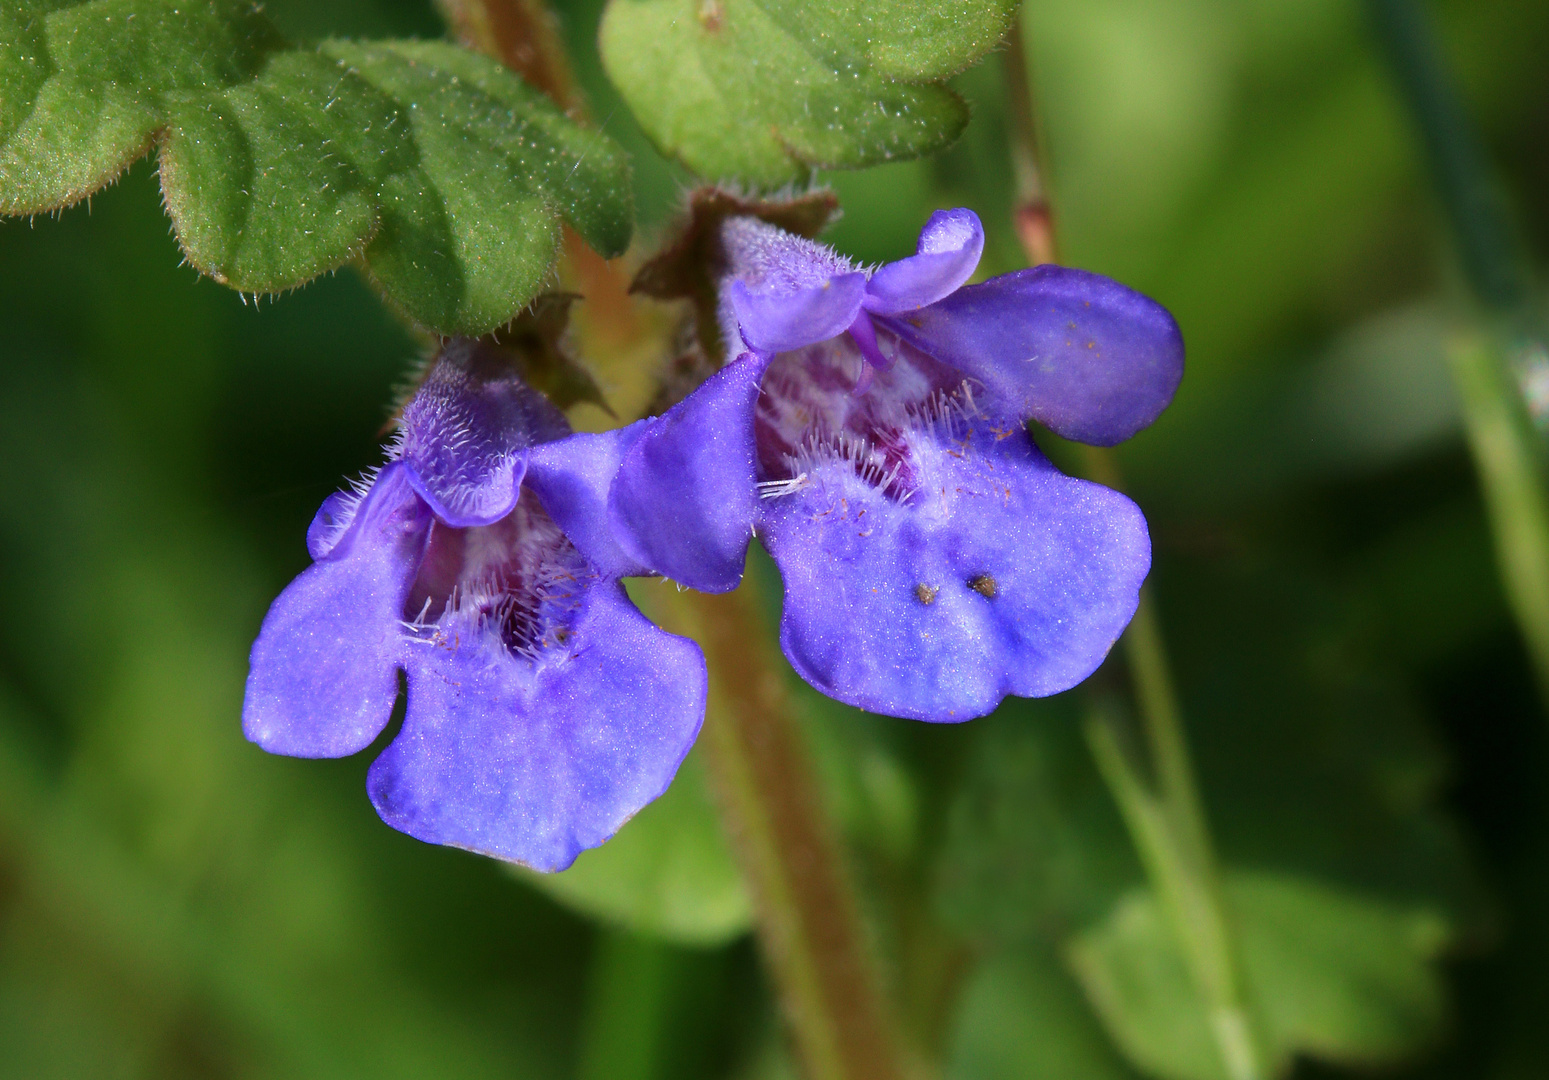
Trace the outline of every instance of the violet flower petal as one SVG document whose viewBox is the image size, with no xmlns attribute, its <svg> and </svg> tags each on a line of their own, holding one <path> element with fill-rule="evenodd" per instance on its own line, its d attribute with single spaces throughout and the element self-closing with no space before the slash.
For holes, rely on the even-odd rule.
<svg viewBox="0 0 1549 1080">
<path fill-rule="evenodd" d="M 408 657 L 409 705 L 402 731 L 370 768 L 367 788 L 383 821 L 423 841 L 457 846 L 549 872 L 567 868 L 581 850 L 602 844 L 647 803 L 665 791 L 697 735 L 706 702 L 706 672 L 702 656 L 694 643 L 659 630 L 634 608 L 617 582 L 604 582 L 588 589 L 564 658 L 536 661 L 510 654 L 495 631 L 471 633 L 452 643 L 416 645 Z"/>
<path fill-rule="evenodd" d="M 652 571 L 624 552 L 608 523 L 607 507 L 610 488 L 624 456 L 647 431 L 651 421 L 642 420 L 623 428 L 596 434 L 579 434 L 532 448 L 524 483 L 537 494 L 545 510 L 570 540 L 606 577 L 649 575 Z"/>
<path fill-rule="evenodd" d="M 799 347 L 843 331 L 853 319 L 864 290 L 864 274 L 854 277 L 857 268 L 830 248 L 753 217 L 733 217 L 722 223 L 720 237 L 726 265 L 720 286 L 719 315 L 728 355 L 736 356 L 750 347 L 759 350 Z M 740 282 L 747 288 L 747 314 L 755 336 L 767 330 L 767 337 L 758 344 L 745 339 L 739 326 L 740 314 L 733 305 L 731 282 Z M 784 309 L 791 302 L 822 326 L 803 326 L 800 319 L 787 319 Z M 848 279 L 838 295 L 833 292 L 831 282 L 840 277 Z M 836 312 L 848 309 L 850 318 L 841 320 Z M 798 345 L 770 344 L 795 339 Z"/>
<path fill-rule="evenodd" d="M 981 419 L 966 439 L 913 442 L 922 484 L 903 502 L 885 496 L 841 460 L 823 467 L 801 493 L 769 501 L 761 534 L 786 584 L 780 643 L 799 675 L 828 696 L 873 712 L 939 722 L 964 720 L 990 713 L 1005 695 L 1043 696 L 1071 688 L 1095 670 L 1132 616 L 1151 560 L 1148 532 L 1139 508 L 1118 492 L 1058 473 L 1017 424 L 1001 429 Z"/>
<path fill-rule="evenodd" d="M 424 552 L 432 519 L 429 510 L 411 488 L 404 465 L 390 464 L 380 472 L 350 526 L 327 557 L 302 572 L 277 598 L 265 618 L 252 650 L 243 711 L 244 734 L 267 751 L 301 757 L 340 757 L 366 748 L 387 724 L 399 691 L 397 674 L 404 604 Z"/>
<path fill-rule="evenodd" d="M 728 275 L 744 282 L 757 291 L 787 294 L 818 285 L 833 278 L 856 270 L 851 262 L 827 246 L 786 231 L 752 216 L 728 218 L 722 225 L 720 235 Z"/>
<path fill-rule="evenodd" d="M 347 532 L 359 507 L 362 497 L 357 491 L 337 491 L 328 496 L 320 506 L 308 528 L 306 535 L 306 545 L 310 556 L 315 562 L 326 558 Z"/>
<path fill-rule="evenodd" d="M 441 522 L 458 528 L 490 524 L 504 516 L 515 503 L 525 467 L 527 448 L 536 443 L 564 437 L 570 429 L 562 414 L 512 372 L 498 368 L 499 359 L 482 355 L 478 341 L 456 338 L 443 348 L 418 390 L 403 410 L 397 457 L 409 466 L 411 482 Z"/>
<path fill-rule="evenodd" d="M 1097 445 L 1114 445 L 1149 425 L 1170 402 L 1183 375 L 1184 347 L 1179 327 L 1166 309 L 1147 297 L 1098 274 L 1044 264 L 965 287 L 929 307 L 888 320 L 889 325 L 913 345 L 981 382 L 991 397 L 1022 418 L 1034 418 L 1063 437 Z"/>
<path fill-rule="evenodd" d="M 748 352 L 719 371 L 684 400 L 653 422 L 625 455 L 609 494 L 609 521 L 621 548 L 635 561 L 683 584 L 707 592 L 724 592 L 735 588 L 743 573 L 747 547 L 760 512 L 757 482 L 754 416 L 760 381 L 771 358 Z"/>
<path fill-rule="evenodd" d="M 979 218 L 971 210 L 960 208 L 935 212 L 922 230 L 915 255 L 884 265 L 873 274 L 868 283 L 864 303 L 866 310 L 881 315 L 891 315 L 927 306 L 955 292 L 971 277 L 982 255 L 985 237 Z"/>
<path fill-rule="evenodd" d="M 727 290 L 743 342 L 751 349 L 771 353 L 792 350 L 833 337 L 847 329 L 860 312 L 868 281 L 862 272 L 839 274 L 821 284 L 790 292 L 754 291 L 740 280 L 732 279 Z"/>
</svg>

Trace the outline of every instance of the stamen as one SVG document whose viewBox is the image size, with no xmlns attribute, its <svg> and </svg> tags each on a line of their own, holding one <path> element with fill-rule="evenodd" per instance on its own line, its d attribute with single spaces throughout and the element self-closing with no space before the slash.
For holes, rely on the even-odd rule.
<svg viewBox="0 0 1549 1080">
<path fill-rule="evenodd" d="M 863 357 L 859 359 L 859 370 L 855 384 L 851 391 L 852 396 L 862 397 L 869 391 L 875 379 L 876 368 Z"/>
<path fill-rule="evenodd" d="M 419 631 L 425 627 L 425 618 L 431 606 L 433 598 L 427 595 L 420 610 L 412 620 L 400 620 L 405 627 L 411 631 Z"/>
<path fill-rule="evenodd" d="M 774 498 L 797 493 L 810 485 L 811 481 L 807 472 L 802 472 L 798 475 L 787 479 L 758 482 L 760 498 L 765 499 Z"/>
<path fill-rule="evenodd" d="M 868 313 L 862 309 L 847 330 L 867 364 L 879 371 L 888 370 L 894 361 L 883 354 L 878 344 L 874 326 Z M 863 383 L 869 388 L 870 381 L 868 368 L 863 368 L 854 393 L 864 393 Z"/>
</svg>

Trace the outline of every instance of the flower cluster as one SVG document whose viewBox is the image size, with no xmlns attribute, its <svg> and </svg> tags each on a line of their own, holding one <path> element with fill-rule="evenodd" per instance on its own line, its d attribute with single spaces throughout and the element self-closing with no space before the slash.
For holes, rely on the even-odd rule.
<svg viewBox="0 0 1549 1080">
<path fill-rule="evenodd" d="M 511 372 L 498 351 L 465 339 L 448 343 L 405 408 L 385 466 L 365 484 L 326 500 L 306 538 L 314 561 L 274 602 L 254 646 L 243 719 L 248 737 L 269 751 L 315 758 L 361 751 L 387 726 L 404 676 L 409 700 L 402 729 L 370 768 L 369 793 L 384 821 L 412 835 L 555 871 L 603 840 L 669 784 L 703 720 L 707 673 L 697 647 L 650 624 L 627 599 L 619 578 L 654 573 L 712 593 L 736 587 L 751 537 L 767 546 L 785 582 L 781 643 L 794 668 L 822 693 L 872 711 L 941 722 L 985 715 L 1006 695 L 1045 696 L 1073 686 L 1096 668 L 1133 614 L 1151 554 L 1142 514 L 1124 495 L 1057 472 L 1027 435 L 1030 418 L 1071 439 L 1112 445 L 1152 422 L 1170 400 L 1182 375 L 1183 345 L 1174 320 L 1156 303 L 1101 276 L 1048 265 L 967 286 L 984 246 L 979 219 L 959 209 L 933 215 L 913 256 L 869 272 L 815 243 L 748 216 L 727 218 L 719 232 L 721 331 L 736 358 L 662 417 L 601 435 L 571 434 L 562 416 Z"/>
</svg>

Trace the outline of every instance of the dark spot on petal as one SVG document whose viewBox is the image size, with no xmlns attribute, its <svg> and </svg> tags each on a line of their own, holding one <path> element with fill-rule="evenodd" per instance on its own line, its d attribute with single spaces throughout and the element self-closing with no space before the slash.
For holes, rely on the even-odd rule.
<svg viewBox="0 0 1549 1080">
<path fill-rule="evenodd" d="M 914 590 L 915 595 L 921 604 L 928 606 L 934 603 L 938 590 L 936 587 L 923 583 L 918 583 Z"/>
<path fill-rule="evenodd" d="M 970 589 L 989 599 L 995 598 L 998 593 L 998 584 L 993 576 L 986 574 L 981 574 L 969 579 L 967 584 Z"/>
</svg>

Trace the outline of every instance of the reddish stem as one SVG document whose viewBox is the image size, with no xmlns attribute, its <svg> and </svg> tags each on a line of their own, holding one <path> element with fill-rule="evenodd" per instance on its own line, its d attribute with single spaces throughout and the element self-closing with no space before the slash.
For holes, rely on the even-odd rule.
<svg viewBox="0 0 1549 1080">
<path fill-rule="evenodd" d="M 705 650 L 711 673 L 710 705 L 700 741 L 722 816 L 754 898 L 762 947 L 807 1075 L 814 1080 L 899 1080 L 906 1075 L 896 1049 L 895 1029 L 865 937 L 840 846 L 822 807 L 816 775 L 794 718 L 784 665 L 773 648 L 749 584 L 730 594 L 714 595 L 660 591 L 657 599 L 665 601 Z"/>
<path fill-rule="evenodd" d="M 557 19 L 542 0 L 435 0 L 456 39 L 467 47 L 497 59 L 551 99 L 569 114 L 578 117 L 584 110 L 560 39 Z"/>
</svg>

